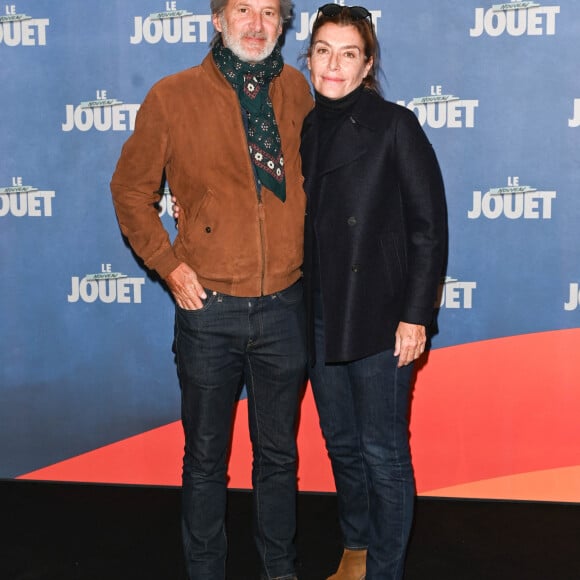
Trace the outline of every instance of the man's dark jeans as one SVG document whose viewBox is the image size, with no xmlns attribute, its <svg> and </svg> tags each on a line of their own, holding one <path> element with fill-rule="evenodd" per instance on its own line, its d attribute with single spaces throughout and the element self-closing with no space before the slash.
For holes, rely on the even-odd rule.
<svg viewBox="0 0 580 580">
<path fill-rule="evenodd" d="M 182 397 L 182 420 L 185 436 L 183 471 L 182 527 L 187 572 L 190 580 L 219 580 L 224 578 L 227 547 L 225 528 L 227 458 L 236 398 L 244 381 L 247 389 L 250 434 L 253 447 L 254 536 L 266 579 L 294 577 L 296 509 L 296 423 L 300 392 L 305 380 L 306 361 L 305 328 L 302 283 L 298 282 L 289 288 L 276 294 L 254 298 L 233 297 L 207 290 L 208 297 L 201 310 L 189 311 L 176 308 L 175 347 Z"/>
</svg>

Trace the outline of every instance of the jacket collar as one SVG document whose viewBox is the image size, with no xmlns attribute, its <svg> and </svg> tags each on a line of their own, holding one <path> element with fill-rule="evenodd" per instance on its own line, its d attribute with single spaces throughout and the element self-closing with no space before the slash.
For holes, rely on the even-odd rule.
<svg viewBox="0 0 580 580">
<path fill-rule="evenodd" d="M 363 156 L 367 153 L 367 131 L 375 132 L 376 128 L 373 122 L 373 109 L 371 102 L 375 97 L 370 91 L 364 90 L 350 114 L 345 118 L 335 134 L 333 150 L 326 156 L 323 166 L 317 166 L 318 160 L 318 124 L 317 117 L 314 111 L 309 114 L 305 121 L 302 133 L 302 159 L 305 175 L 312 175 L 316 172 L 323 175 L 350 163 Z"/>
</svg>

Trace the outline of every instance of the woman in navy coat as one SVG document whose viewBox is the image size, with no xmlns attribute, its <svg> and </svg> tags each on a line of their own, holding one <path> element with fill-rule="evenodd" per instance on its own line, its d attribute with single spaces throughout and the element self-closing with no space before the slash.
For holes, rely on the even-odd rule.
<svg viewBox="0 0 580 580">
<path fill-rule="evenodd" d="M 442 179 L 434 151 L 412 111 L 384 100 L 377 91 L 378 48 L 370 14 L 365 8 L 327 4 L 320 9 L 314 24 L 307 60 L 317 104 L 304 123 L 301 150 L 307 197 L 304 276 L 308 308 L 311 362 L 310 377 L 337 489 L 340 521 L 345 551 L 333 580 L 372 580 L 401 579 L 413 513 L 415 487 L 409 447 L 408 421 L 413 363 L 424 351 L 446 255 L 446 211 Z"/>
</svg>

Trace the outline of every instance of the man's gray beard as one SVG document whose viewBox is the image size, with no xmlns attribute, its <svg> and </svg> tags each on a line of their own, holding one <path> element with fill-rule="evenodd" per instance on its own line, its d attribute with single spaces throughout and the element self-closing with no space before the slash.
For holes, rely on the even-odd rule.
<svg viewBox="0 0 580 580">
<path fill-rule="evenodd" d="M 222 39 L 225 46 L 232 51 L 232 53 L 238 57 L 241 61 L 251 63 L 258 63 L 263 61 L 270 56 L 276 45 L 277 39 L 271 43 L 267 43 L 261 53 L 256 56 L 247 54 L 239 40 L 231 38 L 228 28 L 226 20 L 222 13 L 219 17 L 222 28 Z"/>
</svg>

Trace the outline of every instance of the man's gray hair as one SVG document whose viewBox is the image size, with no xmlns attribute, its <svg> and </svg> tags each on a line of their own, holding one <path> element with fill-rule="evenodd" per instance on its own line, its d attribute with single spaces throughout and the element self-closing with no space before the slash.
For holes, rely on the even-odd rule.
<svg viewBox="0 0 580 580">
<path fill-rule="evenodd" d="M 292 16 L 293 4 L 293 0 L 279 0 L 281 18 L 284 23 L 290 20 Z M 210 7 L 212 14 L 218 14 L 222 12 L 225 8 L 230 0 L 210 0 Z"/>
</svg>

